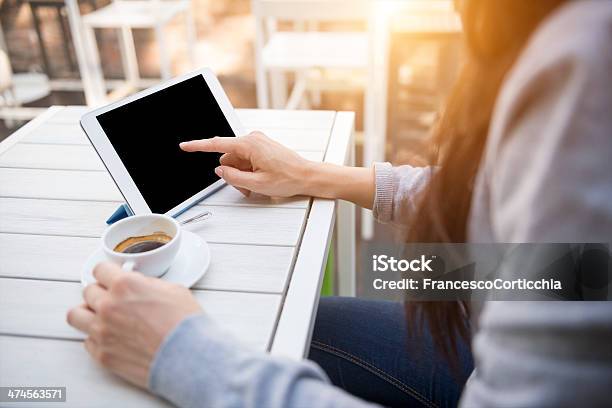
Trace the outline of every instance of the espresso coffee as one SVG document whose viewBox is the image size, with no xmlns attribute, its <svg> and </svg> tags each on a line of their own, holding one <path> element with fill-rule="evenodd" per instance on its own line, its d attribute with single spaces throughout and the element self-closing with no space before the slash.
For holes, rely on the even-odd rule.
<svg viewBox="0 0 612 408">
<path fill-rule="evenodd" d="M 157 232 L 152 234 L 141 236 L 130 237 L 122 241 L 114 247 L 114 251 L 122 253 L 140 253 L 150 251 L 158 248 L 166 244 L 172 240 L 172 237 L 162 232 Z"/>
</svg>

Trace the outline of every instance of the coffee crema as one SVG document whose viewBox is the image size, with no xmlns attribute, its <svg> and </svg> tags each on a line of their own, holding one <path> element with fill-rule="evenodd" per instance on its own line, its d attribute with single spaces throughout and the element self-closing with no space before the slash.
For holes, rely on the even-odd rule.
<svg viewBox="0 0 612 408">
<path fill-rule="evenodd" d="M 147 235 L 130 237 L 122 241 L 114 247 L 114 251 L 122 253 L 140 253 L 150 251 L 158 248 L 166 244 L 172 240 L 172 237 L 165 233 L 161 232 L 157 232 Z"/>
</svg>

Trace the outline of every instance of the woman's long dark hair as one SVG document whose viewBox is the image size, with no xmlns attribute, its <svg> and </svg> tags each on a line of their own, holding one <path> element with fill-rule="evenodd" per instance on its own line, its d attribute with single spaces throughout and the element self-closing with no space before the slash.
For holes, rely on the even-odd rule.
<svg viewBox="0 0 612 408">
<path fill-rule="evenodd" d="M 444 112 L 434 134 L 436 145 L 435 154 L 429 161 L 440 166 L 420 199 L 416 215 L 408 229 L 407 242 L 430 243 L 448 242 L 455 243 L 466 242 L 467 221 L 470 210 L 474 181 L 482 156 L 496 99 L 502 82 L 529 38 L 540 22 L 565 0 L 458 0 L 457 5 L 462 18 L 465 40 L 468 52 L 468 59 L 447 102 Z M 457 351 L 455 347 L 458 335 L 467 338 L 466 311 L 469 316 L 469 305 L 456 302 L 406 302 L 407 317 L 412 323 L 426 321 L 436 346 L 450 361 L 456 361 Z"/>
</svg>

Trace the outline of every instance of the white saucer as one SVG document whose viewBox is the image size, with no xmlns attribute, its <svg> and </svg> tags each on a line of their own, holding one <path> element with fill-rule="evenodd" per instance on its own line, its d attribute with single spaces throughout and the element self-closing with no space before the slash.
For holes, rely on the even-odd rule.
<svg viewBox="0 0 612 408">
<path fill-rule="evenodd" d="M 186 230 L 182 230 L 181 246 L 174 262 L 165 274 L 159 278 L 189 288 L 204 276 L 210 264 L 210 251 L 207 242 L 194 233 Z M 108 260 L 101 246 L 88 258 L 83 267 L 81 273 L 81 282 L 84 286 L 95 282 L 92 272 L 94 267 L 100 262 Z"/>
</svg>

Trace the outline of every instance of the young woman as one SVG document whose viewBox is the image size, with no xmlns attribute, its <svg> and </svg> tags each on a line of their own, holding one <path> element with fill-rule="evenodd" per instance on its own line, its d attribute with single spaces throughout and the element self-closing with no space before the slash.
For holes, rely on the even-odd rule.
<svg viewBox="0 0 612 408">
<path fill-rule="evenodd" d="M 438 154 L 430 169 L 380 163 L 371 168 L 349 168 L 309 162 L 257 132 L 241 138 L 220 138 L 190 142 L 180 145 L 186 151 L 224 152 L 217 174 L 247 195 L 252 191 L 273 196 L 308 195 L 347 200 L 373 210 L 379 221 L 405 223 L 411 242 L 609 242 L 612 235 L 612 47 L 612 1 L 514 0 L 467 0 L 459 2 L 470 59 L 449 101 L 438 130 Z M 406 305 L 350 299 L 322 299 L 309 357 L 317 363 L 287 361 L 244 349 L 213 324 L 187 290 L 135 273 L 122 272 L 117 265 L 101 264 L 93 271 L 99 283 L 85 288 L 85 304 L 69 311 L 68 322 L 89 335 L 84 345 L 94 358 L 120 376 L 163 397 L 180 407 L 273 406 L 323 407 L 379 404 L 428 407 L 456 405 L 460 397 L 465 407 L 496 406 L 609 406 L 609 390 L 612 385 L 612 302 L 490 302 L 483 305 L 474 328 L 466 324 L 472 311 L 466 304 L 435 302 Z M 424 316 L 425 325 L 417 330 L 412 323 L 416 316 Z M 466 333 L 471 330 L 475 370 Z"/>
</svg>

